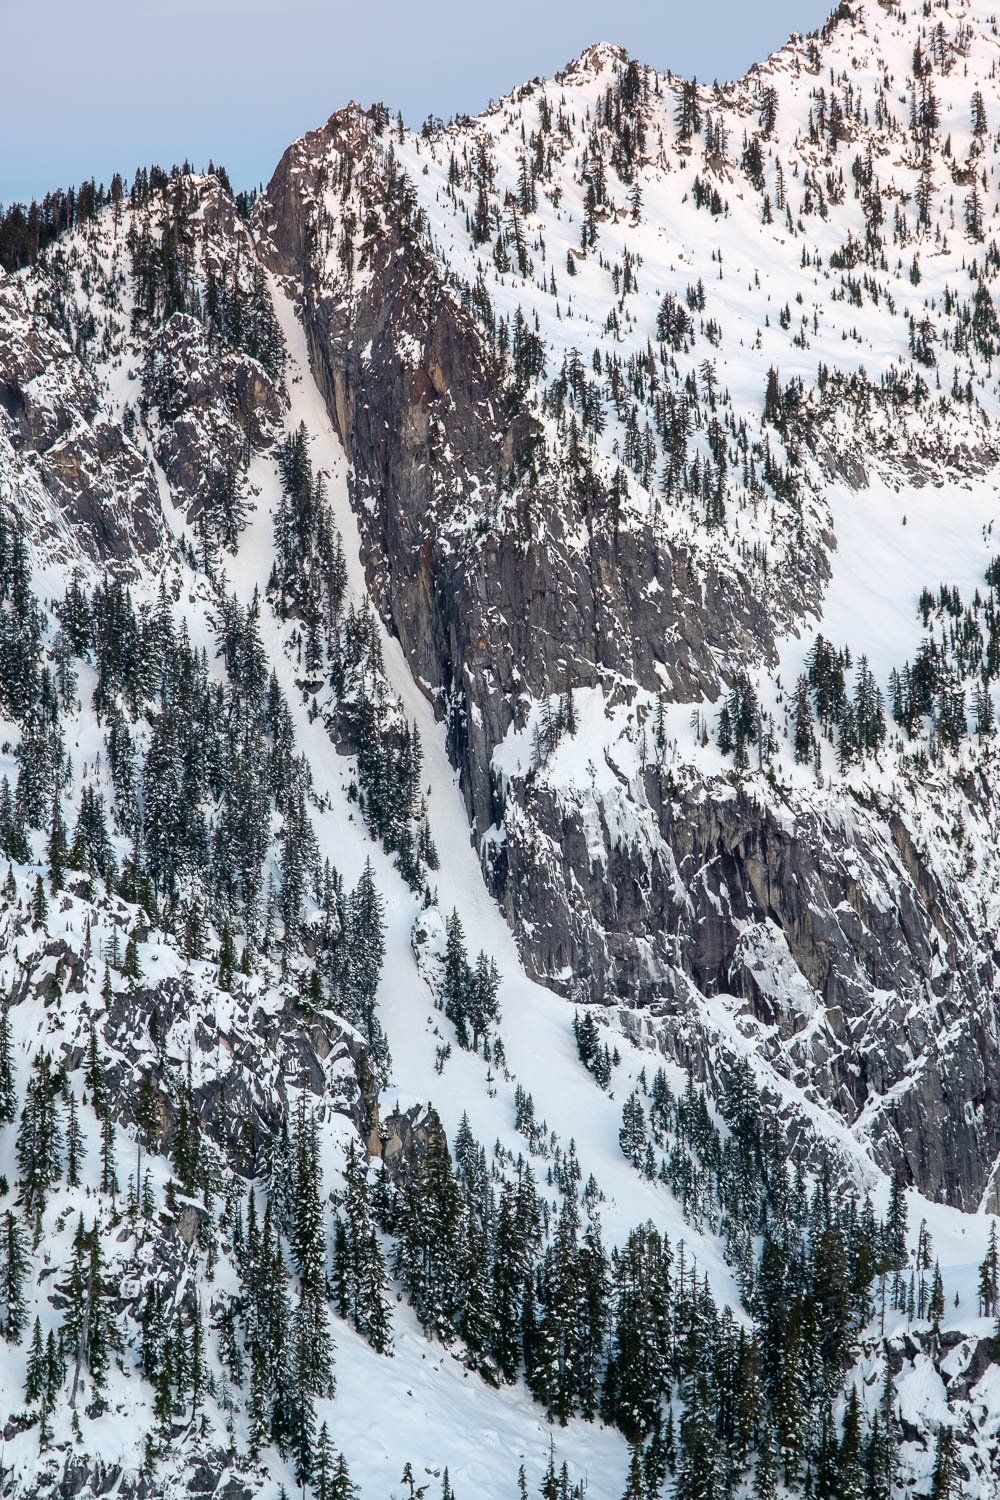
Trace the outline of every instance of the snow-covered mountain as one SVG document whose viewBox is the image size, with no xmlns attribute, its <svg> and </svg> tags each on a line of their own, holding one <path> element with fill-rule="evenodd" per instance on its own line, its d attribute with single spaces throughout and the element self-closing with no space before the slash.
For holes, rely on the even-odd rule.
<svg viewBox="0 0 1000 1500">
<path fill-rule="evenodd" d="M 998 467 L 997 25 L 985 6 L 862 0 L 730 85 L 707 87 L 655 72 L 605 44 L 474 118 L 409 131 L 383 107 L 348 107 L 288 150 L 262 197 L 233 196 L 225 172 L 153 171 L 0 218 L 0 557 L 0 1421 L 0 1494 L 60 1495 L 411 1496 L 993 1496 L 1000 1485 L 997 921 L 1000 910 L 995 678 L 1000 674 L 1000 548 L 992 538 Z"/>
</svg>

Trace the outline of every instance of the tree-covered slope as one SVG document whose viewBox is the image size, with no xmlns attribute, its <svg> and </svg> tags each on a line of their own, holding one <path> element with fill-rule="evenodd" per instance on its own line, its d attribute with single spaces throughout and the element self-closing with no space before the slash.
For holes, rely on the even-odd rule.
<svg viewBox="0 0 1000 1500">
<path fill-rule="evenodd" d="M 990 1496 L 997 1486 L 996 1021 L 996 411 L 994 20 L 980 7 L 863 4 L 724 88 L 685 83 L 602 45 L 473 119 L 408 131 L 382 107 L 345 109 L 289 150 L 262 198 L 233 197 L 224 172 L 154 171 L 2 219 L 0 317 L 0 1492 L 24 1495 L 413 1496 Z"/>
</svg>

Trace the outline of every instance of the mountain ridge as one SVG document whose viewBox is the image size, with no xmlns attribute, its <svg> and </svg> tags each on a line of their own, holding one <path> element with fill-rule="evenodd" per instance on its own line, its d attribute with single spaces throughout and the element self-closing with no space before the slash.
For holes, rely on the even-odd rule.
<svg viewBox="0 0 1000 1500">
<path fill-rule="evenodd" d="M 479 798 L 478 806 L 482 811 L 477 810 L 477 825 L 482 833 L 490 827 L 490 798 L 493 794 L 485 795 L 481 793 L 471 792 L 471 796 Z M 992 450 L 988 445 L 979 457 L 974 456 L 972 451 L 966 451 L 962 456 L 960 461 L 962 469 L 968 472 L 981 467 L 984 460 L 988 462 Z M 520 101 L 520 96 L 512 94 L 506 106 L 502 103 L 483 117 L 486 121 L 499 119 L 506 107 L 513 110 Z M 525 904 L 531 909 L 526 915 L 527 922 L 533 922 L 539 908 L 544 908 L 544 898 L 541 898 L 536 888 L 532 893 L 530 900 Z M 943 434 L 939 424 L 935 424 L 934 437 L 932 441 L 937 451 L 934 454 L 934 468 L 930 469 L 931 474 L 936 469 L 940 475 L 939 461 L 940 451 L 940 445 Z M 445 127 L 440 137 L 442 142 L 461 140 L 463 127 L 459 126 Z M 337 337 L 327 337 L 326 332 L 321 332 L 316 339 L 316 347 L 324 350 L 337 347 Z M 379 538 L 376 544 L 371 547 L 372 556 L 378 559 L 378 566 L 383 569 L 386 550 L 383 539 Z M 919 361 L 913 361 L 911 367 L 915 376 L 915 384 L 912 388 L 919 396 L 921 377 L 919 371 Z M 344 432 L 343 418 L 340 410 L 343 404 L 339 391 L 336 396 L 331 399 L 331 405 L 338 408 L 338 419 L 341 423 L 342 433 Z M 978 414 L 974 420 L 984 434 L 986 443 L 989 444 L 988 427 L 983 428 L 983 423 L 989 423 L 989 414 L 984 414 L 981 423 Z M 869 412 L 872 408 L 872 395 L 864 393 L 870 389 L 862 374 L 860 390 L 863 398 L 869 403 Z M 635 634 L 627 629 L 616 634 L 616 649 L 620 649 L 622 642 L 631 638 Z M 796 406 L 797 415 L 795 419 L 808 431 L 808 423 L 802 420 L 802 414 L 801 397 L 797 397 Z M 476 758 L 481 766 L 490 752 L 488 745 L 481 749 L 477 747 Z M 507 612 L 510 619 L 517 619 L 525 612 L 516 605 L 512 605 Z M 823 524 L 821 521 L 819 529 L 819 538 L 832 535 L 832 528 L 829 523 Z M 493 647 L 490 653 L 491 662 L 502 659 L 503 651 L 502 647 Z M 480 714 L 486 716 L 486 721 L 489 722 L 489 706 L 480 701 L 475 705 Z M 524 648 L 516 647 L 513 654 L 520 667 L 525 657 Z M 500 223 L 502 216 L 505 222 L 510 209 L 502 209 L 498 208 L 494 211 L 497 215 L 496 223 Z M 428 138 L 428 148 L 433 159 L 435 149 L 435 137 L 432 131 Z M 504 189 L 507 196 L 507 204 L 511 202 L 512 192 L 516 198 L 515 184 Z M 562 627 L 557 631 L 545 631 L 555 637 L 560 636 L 566 639 L 566 629 Z M 422 665 L 420 669 L 420 675 L 433 681 L 433 674 Z M 784 591 L 786 599 L 795 599 L 799 593 L 798 588 L 791 591 Z M 799 53 L 806 44 L 794 44 L 792 56 L 799 58 Z M 637 571 L 633 563 L 625 572 L 627 577 L 634 576 Z M 556 923 L 559 929 L 564 931 L 566 923 L 565 916 Z M 551 682 L 553 674 L 547 669 L 540 674 Z M 441 294 L 443 298 L 447 298 L 447 274 L 444 279 L 444 289 Z M 854 470 L 859 483 L 864 473 L 864 469 Z M 676 671 L 677 665 L 677 658 L 673 656 L 669 667 Z M 708 612 L 710 621 L 717 623 L 713 618 L 718 613 L 714 609 Z M 406 424 L 392 420 L 390 426 L 401 428 Z M 372 482 L 372 488 L 377 489 L 381 481 L 376 477 Z M 902 398 L 902 405 L 898 409 L 905 412 L 906 398 L 905 393 Z M 401 629 L 405 635 L 405 628 L 400 613 L 400 622 L 397 628 Z M 420 173 L 410 179 L 419 185 L 420 179 Z M 759 628 L 754 632 L 755 639 L 760 640 L 761 632 Z M 516 275 L 512 270 L 509 274 L 515 283 L 519 280 Z M 912 477 L 918 480 L 923 477 L 919 470 Z M 823 480 L 819 479 L 812 481 L 818 489 Z M 415 149 L 418 156 L 420 152 L 420 144 L 417 141 Z M 579 868 L 573 872 L 578 881 L 580 877 Z M 772 531 L 769 540 L 773 543 L 776 534 Z M 782 425 L 788 430 L 791 424 L 782 421 Z M 305 151 L 308 155 L 309 147 L 298 148 Z M 876 416 L 878 409 L 877 400 L 874 407 Z M 928 444 L 927 453 L 930 458 L 931 448 Z M 840 461 L 834 455 L 833 465 Z M 618 534 L 616 530 L 616 545 L 619 545 Z M 599 647 L 595 654 L 600 661 Z M 504 275 L 501 271 L 500 282 L 504 281 Z M 583 591 L 578 588 L 577 593 L 578 598 Z M 926 468 L 922 475 L 929 477 Z M 852 454 L 851 463 L 857 463 Z M 470 772 L 468 779 L 475 780 Z M 423 171 L 430 164 L 425 162 Z M 391 611 L 394 607 L 391 603 L 388 607 Z M 501 711 L 503 711 L 503 696 L 501 702 Z M 821 560 L 819 565 L 822 569 L 824 565 Z M 469 287 L 469 281 L 465 281 L 465 286 Z M 818 555 L 822 560 L 822 549 Z M 482 130 L 482 124 L 475 129 Z M 822 511 L 822 502 L 820 502 L 820 514 Z M 412 576 L 407 569 L 407 577 Z M 563 588 L 559 594 L 566 593 Z M 555 967 L 560 966 L 557 959 Z M 441 188 L 437 190 L 440 197 Z M 755 592 L 760 590 L 758 584 Z M 320 358 L 326 358 L 324 353 Z M 891 398 L 895 403 L 896 397 Z M 502 726 L 498 726 L 497 733 Z M 721 263 L 719 269 L 721 276 Z M 705 653 L 702 652 L 703 661 Z M 529 220 L 531 215 L 526 215 Z M 797 609 L 802 607 L 798 604 Z M 621 215 L 619 210 L 619 220 Z M 551 306 L 551 300 L 548 305 Z"/>
<path fill-rule="evenodd" d="M 215 175 L 143 174 L 0 286 L 0 841 L 6 853 L 0 1050 L 0 1358 L 6 1388 L 11 1494 L 118 1492 L 347 1496 L 342 1458 L 365 1493 L 511 1493 L 520 1489 L 639 1497 L 993 1492 L 1000 1426 L 995 1380 L 997 1117 L 995 693 L 1000 567 L 993 555 L 997 327 L 990 21 L 973 8 L 840 7 L 836 25 L 790 43 L 738 84 L 708 88 L 655 73 L 607 45 L 467 119 L 408 133 L 383 107 L 347 107 L 287 150 L 264 196 L 240 207 Z M 102 1316 L 80 1332 L 85 1263 Z"/>
</svg>

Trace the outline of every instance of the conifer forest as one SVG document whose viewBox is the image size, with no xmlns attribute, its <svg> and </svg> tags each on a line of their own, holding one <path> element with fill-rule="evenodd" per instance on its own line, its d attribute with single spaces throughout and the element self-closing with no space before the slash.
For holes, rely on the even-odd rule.
<svg viewBox="0 0 1000 1500">
<path fill-rule="evenodd" d="M 1000 1485 L 1000 21 L 983 0 L 843 0 L 827 20 L 727 84 L 681 79 L 603 42 L 482 111 L 412 127 L 385 104 L 348 105 L 287 148 L 267 185 L 249 191 L 213 161 L 144 168 L 0 206 L 0 1500 L 996 1500 Z"/>
</svg>

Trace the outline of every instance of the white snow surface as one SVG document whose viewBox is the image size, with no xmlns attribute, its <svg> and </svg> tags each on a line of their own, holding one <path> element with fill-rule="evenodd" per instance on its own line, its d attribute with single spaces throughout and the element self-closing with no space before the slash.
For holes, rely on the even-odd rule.
<svg viewBox="0 0 1000 1500">
<path fill-rule="evenodd" d="M 645 1219 L 690 1248 L 721 1306 L 740 1302 L 719 1241 L 690 1227 L 664 1185 L 647 1182 L 624 1163 L 618 1144 L 621 1104 L 651 1052 L 614 1032 L 623 1059 L 609 1094 L 600 1091 L 578 1062 L 567 1002 L 526 977 L 513 936 L 486 887 L 442 730 L 396 639 L 379 625 L 389 684 L 421 733 L 431 829 L 443 863 L 434 881 L 439 912 L 459 911 L 470 949 L 492 953 L 501 972 L 502 1034 L 511 1077 L 487 1089 L 485 1061 L 456 1047 L 440 1074 L 435 1051 L 451 1035 L 414 960 L 410 936 L 421 905 L 367 831 L 346 792 L 352 771 L 300 697 L 286 625 L 264 609 L 260 627 L 323 806 L 311 812 L 320 848 L 352 887 L 370 858 L 387 904 L 386 960 L 379 999 L 395 1067 L 381 1110 L 432 1102 L 452 1138 L 464 1113 L 487 1150 L 496 1139 L 516 1154 L 526 1146 L 514 1128 L 514 1083 L 532 1094 L 539 1113 L 604 1189 L 601 1225 L 610 1246 Z M 601 225 L 602 264 L 588 256 L 568 280 L 565 255 L 578 245 L 583 190 L 568 162 L 559 201 L 544 193 L 528 228 L 539 273 L 555 268 L 558 293 L 511 272 L 489 279 L 498 312 L 539 312 L 554 375 L 564 353 L 577 347 L 587 368 L 611 302 L 609 266 L 634 253 L 642 292 L 622 333 L 622 358 L 651 339 L 660 296 L 700 277 L 723 333 L 718 347 L 698 339 L 682 371 L 710 357 L 738 412 L 759 427 L 767 366 L 812 385 L 818 362 L 875 372 L 906 359 L 904 313 L 944 320 L 939 301 L 975 250 L 949 224 L 945 248 L 929 236 L 913 243 L 924 276 L 914 287 L 901 267 L 878 273 L 881 301 L 863 306 L 830 297 L 840 279 L 826 267 L 846 228 L 864 234 L 858 204 L 788 235 L 779 215 L 766 227 L 743 179 L 718 178 L 731 215 L 722 222 L 693 207 L 690 179 L 703 164 L 682 162 L 665 148 L 639 171 L 645 207 L 638 223 L 620 201 Z M 493 1392 L 456 1355 L 428 1342 L 403 1302 L 394 1304 L 395 1356 L 382 1360 L 345 1325 L 336 1324 L 338 1395 L 322 1410 L 365 1498 L 398 1494 L 402 1467 L 448 1469 L 459 1498 L 510 1495 L 522 1458 L 535 1490 L 554 1434 L 557 1454 L 598 1500 L 620 1496 L 629 1459 L 621 1434 L 576 1420 L 553 1434 L 522 1385 Z M 916 604 L 921 587 L 945 581 L 971 597 L 994 550 L 997 486 L 993 473 L 889 479 L 873 453 L 865 486 L 825 481 L 806 497 L 811 537 L 828 526 L 830 578 L 815 606 L 782 634 L 776 670 L 761 673 L 761 695 L 777 712 L 817 631 L 867 657 L 880 684 L 913 653 L 921 636 Z M 468 132 L 488 135 L 502 184 L 515 185 L 523 117 L 533 123 L 540 90 L 581 120 L 608 84 L 615 54 L 598 48 L 565 76 L 428 141 L 407 133 L 395 153 L 420 194 L 437 252 L 471 281 L 476 257 L 444 190 L 450 153 Z M 622 839 L 653 839 L 639 792 L 638 708 L 595 688 L 577 694 L 580 733 L 559 745 L 543 771 L 568 801 L 614 813 Z M 323 473 L 345 546 L 351 595 L 358 604 L 368 597 L 345 457 L 309 367 L 305 338 L 291 301 L 273 277 L 270 290 L 289 349 L 287 429 L 306 423 L 314 468 Z M 732 996 L 702 999 L 703 1024 L 735 1051 L 750 1055 L 767 1090 L 798 1107 L 841 1149 L 883 1210 L 889 1187 L 868 1153 L 866 1116 L 849 1127 L 760 1058 L 760 1033 Z M 910 1193 L 910 1223 L 928 1222 L 945 1281 L 945 1329 L 983 1337 L 991 1327 L 976 1311 L 976 1274 L 993 1220 L 988 1214 L 963 1214 Z M 890 76 L 895 111 L 903 122 L 912 33 L 895 9 L 859 0 L 859 28 L 840 27 L 826 44 L 824 70 L 848 69 L 869 109 L 875 81 Z M 727 120 L 734 143 L 753 121 L 752 100 L 761 81 L 779 89 L 779 122 L 802 120 L 816 79 L 799 38 L 747 81 L 704 100 Z M 257 456 L 251 470 L 256 508 L 235 555 L 221 557 L 229 586 L 245 604 L 266 585 L 273 561 L 272 515 L 279 484 L 270 458 Z M 956 160 L 969 149 L 968 96 L 975 82 L 989 85 L 997 31 L 989 7 L 979 1 L 943 12 L 951 32 L 968 21 L 991 43 L 936 83 Z M 113 1385 L 112 1415 L 83 1426 L 86 1444 L 111 1461 L 140 1462 L 139 1381 Z M 683 513 L 663 518 L 667 530 L 727 554 L 761 540 L 779 556 L 793 545 L 767 505 L 737 512 L 730 535 L 712 538 Z M 765 989 L 775 985 L 807 1021 L 815 1003 L 775 934 L 762 925 L 744 935 Z M 725 769 L 718 751 L 692 731 L 691 710 L 713 712 L 712 703 L 677 703 L 667 710 L 667 730 L 673 762 L 712 778 Z M 92 1118 L 85 1196 L 55 1193 L 45 1218 L 45 1255 L 64 1257 L 79 1208 L 93 1214 L 97 1152 Z M 932 1428 L 949 1419 L 940 1378 L 921 1356 L 899 1381 L 904 1416 Z M 983 931 L 994 931 L 1000 912 L 1000 876 L 984 827 L 969 832 L 982 883 Z M 184 568 L 184 614 L 192 640 L 214 651 L 211 592 Z M 767 178 L 773 192 L 778 154 L 790 191 L 810 162 L 807 143 L 783 123 L 768 153 Z M 993 422 L 1000 408 L 992 375 L 941 349 L 941 383 L 976 378 L 979 409 Z M 784 755 L 779 777 L 831 817 L 850 818 L 843 801 Z M 531 718 L 496 747 L 494 767 L 500 777 L 523 776 L 531 757 Z M 52 1043 L 52 1020 L 28 1004 L 14 1009 L 18 1056 Z M 898 796 L 914 819 L 934 823 L 930 810 L 909 804 L 895 761 L 845 778 Z M 102 739 L 92 714 L 73 721 L 71 747 L 78 778 L 95 763 Z M 66 585 L 66 559 L 53 547 L 35 558 L 38 593 L 56 598 Z M 660 79 L 648 135 L 672 141 L 675 80 Z M 975 1387 L 987 1439 L 1000 1423 L 1000 1377 L 994 1367 Z M 107 405 L 116 415 L 137 393 L 125 363 L 107 368 Z M 1 1462 L 27 1477 L 38 1459 L 31 1431 L 8 1442 Z M 324 1138 L 328 1188 L 334 1186 L 348 1127 L 335 1115 Z M 24 1352 L 0 1344 L 0 1390 L 23 1385 Z M 0 457 L 42 513 L 47 498 L 2 441 Z M 184 963 L 168 943 L 151 943 L 142 953 L 144 967 L 180 971 Z M 912 191 L 920 165 L 905 153 L 901 130 L 891 180 Z M 157 469 L 166 518 L 176 537 L 193 535 Z M 50 918 L 51 932 L 83 926 L 83 907 L 71 901 Z M 11 986 L 20 970 L 18 949 L 0 942 L 0 985 Z M 155 597 L 159 560 L 136 579 L 137 597 Z M 292 1481 L 272 1457 L 265 1495 Z M 861 1358 L 857 1373 L 878 1391 L 878 1360 Z M 792 337 L 815 312 L 820 325 L 801 348 Z M 612 420 L 599 457 L 609 462 L 619 434 Z M 929 772 L 929 785 L 948 819 L 948 793 Z M 799 265 L 802 249 L 822 255 L 824 269 Z M 13 1132 L 0 1171 L 14 1179 Z M 31 1311 L 54 1318 L 41 1287 Z M 784 302 L 795 308 L 789 330 L 777 322 Z M 68 1437 L 68 1413 L 56 1416 L 57 1439 Z M 650 498 L 632 483 L 631 503 L 646 507 Z M 96 967 L 87 1003 L 100 1007 Z M 921 1490 L 930 1469 L 913 1459 Z M 961 753 L 968 767 L 979 763 L 972 745 Z M 995 130 L 995 83 L 986 101 Z M 15 773 L 6 747 L 0 771 Z"/>
</svg>

